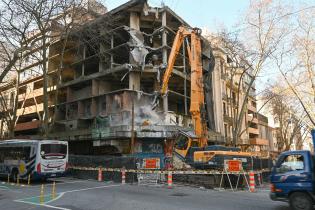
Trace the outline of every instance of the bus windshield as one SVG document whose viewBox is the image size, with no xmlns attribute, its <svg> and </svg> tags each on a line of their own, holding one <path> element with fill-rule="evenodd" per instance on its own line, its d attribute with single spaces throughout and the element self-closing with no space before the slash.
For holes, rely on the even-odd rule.
<svg viewBox="0 0 315 210">
<path fill-rule="evenodd" d="M 66 157 L 67 151 L 67 145 L 63 144 L 42 144 L 41 147 L 40 153 L 42 158 L 45 159 L 64 159 Z"/>
</svg>

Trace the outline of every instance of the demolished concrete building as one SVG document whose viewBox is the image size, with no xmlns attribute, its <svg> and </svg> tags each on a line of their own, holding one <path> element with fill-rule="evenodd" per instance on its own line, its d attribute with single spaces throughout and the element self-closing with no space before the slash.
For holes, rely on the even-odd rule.
<svg viewBox="0 0 315 210">
<path fill-rule="evenodd" d="M 52 80 L 59 81 L 52 125 L 51 137 L 69 141 L 72 151 L 79 154 L 88 153 L 91 146 L 113 145 L 123 153 L 136 152 L 153 152 L 162 153 L 168 139 L 173 139 L 178 129 L 190 127 L 191 123 L 189 115 L 190 71 L 185 45 L 176 62 L 174 72 L 170 80 L 168 94 L 160 104 L 157 110 L 151 110 L 155 92 L 159 90 L 160 84 L 174 37 L 179 26 L 188 24 L 167 7 L 157 8 L 152 8 L 143 0 L 132 0 L 96 19 L 84 25 L 72 35 L 63 59 L 64 67 L 60 72 L 59 80 L 57 68 L 60 61 L 58 55 L 59 41 L 50 46 L 49 74 Z M 203 42 L 203 67 L 205 73 L 210 72 L 211 62 L 211 54 L 209 42 Z M 136 140 L 132 142 L 133 134 Z"/>
</svg>

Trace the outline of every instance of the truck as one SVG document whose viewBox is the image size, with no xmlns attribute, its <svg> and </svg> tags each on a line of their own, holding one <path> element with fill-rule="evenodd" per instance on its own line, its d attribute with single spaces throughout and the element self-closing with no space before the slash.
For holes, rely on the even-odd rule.
<svg viewBox="0 0 315 210">
<path fill-rule="evenodd" d="M 315 203 L 315 181 L 314 158 L 314 154 L 307 150 L 299 150 L 297 151 L 286 151 L 280 154 L 271 172 L 270 179 L 270 198 L 275 201 L 280 201 L 289 202 L 291 209 L 298 210 L 312 210 Z M 315 146 L 315 128 L 311 132 L 313 143 Z"/>
</svg>

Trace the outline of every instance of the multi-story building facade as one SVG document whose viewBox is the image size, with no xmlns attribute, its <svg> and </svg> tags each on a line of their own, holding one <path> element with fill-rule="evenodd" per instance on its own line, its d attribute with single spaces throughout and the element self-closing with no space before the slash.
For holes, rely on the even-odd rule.
<svg viewBox="0 0 315 210">
<path fill-rule="evenodd" d="M 51 54 L 50 47 L 43 51 L 42 43 L 44 38 L 45 39 L 46 45 L 49 46 L 54 43 L 60 41 L 60 25 L 59 16 L 54 16 L 51 18 L 50 31 L 46 35 L 46 39 L 39 30 L 34 30 L 28 33 L 28 41 L 32 43 L 32 48 L 23 53 L 22 59 L 18 60 L 16 64 L 18 71 L 12 70 L 13 74 L 14 75 L 6 76 L 6 80 L 12 81 L 8 84 L 1 86 L 1 92 L 2 94 L 0 99 L 2 112 L 1 125 L 1 135 L 3 139 L 13 135 L 8 126 L 11 122 L 7 121 L 14 121 L 14 132 L 15 136 L 19 136 L 25 138 L 41 138 L 43 131 L 43 119 L 45 115 L 49 116 L 48 121 L 51 122 L 54 112 L 55 98 L 57 85 L 53 77 L 47 76 L 43 77 L 44 67 L 46 68 L 45 73 L 50 65 L 52 59 Z M 105 12 L 106 12 L 106 8 L 93 0 L 89 0 L 83 3 L 75 10 L 70 10 L 66 20 L 74 26 L 75 25 L 79 26 L 86 22 L 90 21 L 94 19 Z M 47 90 L 47 107 L 48 113 L 45 114 L 44 106 L 44 89 Z M 98 9 L 93 8 L 94 5 L 99 5 Z M 44 53 L 47 59 L 44 62 Z M 47 82 L 46 86 L 43 85 Z M 70 16 L 74 14 L 76 16 Z M 14 115 L 15 117 L 9 116 Z"/>
<path fill-rule="evenodd" d="M 212 43 L 214 49 L 215 61 L 215 66 L 213 74 L 213 87 L 215 130 L 220 133 L 225 137 L 225 143 L 228 144 L 241 146 L 244 150 L 255 151 L 259 150 L 258 148 L 268 145 L 268 140 L 265 138 L 261 138 L 259 128 L 259 121 L 257 115 L 257 108 L 255 82 L 251 86 L 252 73 L 250 68 L 247 68 L 233 61 L 233 59 L 226 49 L 224 47 L 222 37 L 216 37 L 208 36 Z M 238 142 L 233 142 L 233 130 L 237 124 L 241 125 L 237 136 Z M 244 114 L 241 114 L 241 108 L 244 104 Z M 249 93 L 247 97 L 245 97 L 246 91 L 249 87 Z"/>
</svg>

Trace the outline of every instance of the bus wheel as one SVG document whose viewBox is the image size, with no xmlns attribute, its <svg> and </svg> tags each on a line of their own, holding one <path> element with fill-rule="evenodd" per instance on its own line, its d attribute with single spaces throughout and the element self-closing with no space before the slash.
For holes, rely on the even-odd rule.
<svg viewBox="0 0 315 210">
<path fill-rule="evenodd" d="M 307 193 L 300 192 L 296 192 L 291 195 L 290 196 L 289 200 L 291 209 L 296 210 L 312 210 L 313 208 L 313 202 L 309 195 L 305 194 Z"/>
<path fill-rule="evenodd" d="M 15 168 L 13 170 L 12 168 L 11 174 L 12 175 L 10 175 L 13 182 L 16 182 L 17 180 L 18 174 L 18 170 L 19 169 Z"/>
</svg>

